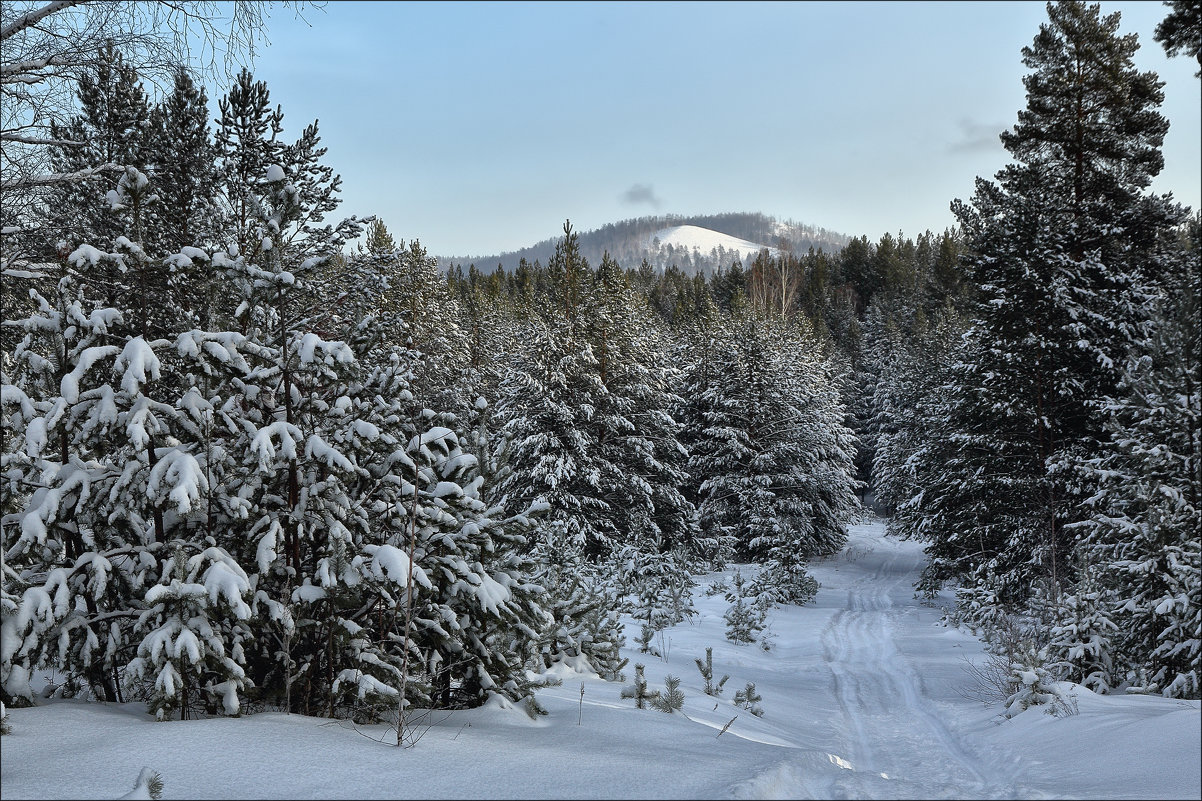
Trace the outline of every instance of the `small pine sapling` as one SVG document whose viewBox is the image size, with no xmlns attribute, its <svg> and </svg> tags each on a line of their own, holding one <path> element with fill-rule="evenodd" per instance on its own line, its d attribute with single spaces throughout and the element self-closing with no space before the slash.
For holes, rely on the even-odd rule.
<svg viewBox="0 0 1202 801">
<path fill-rule="evenodd" d="M 730 676 L 726 674 L 715 684 L 713 680 L 712 647 L 706 647 L 706 657 L 704 662 L 699 658 L 695 658 L 695 662 L 705 682 L 704 691 L 707 695 L 717 697 L 721 695 L 725 682 L 729 680 Z"/>
<path fill-rule="evenodd" d="M 548 714 L 547 709 L 536 699 L 534 695 L 530 695 L 526 697 L 524 704 L 524 709 L 527 715 L 533 720 L 537 720 L 540 716 L 544 716 Z"/>
<path fill-rule="evenodd" d="M 636 640 L 639 645 L 639 649 L 641 653 L 649 654 L 653 656 L 660 657 L 661 653 L 657 650 L 651 644 L 658 631 L 649 624 L 643 624 L 641 628 L 640 633 Z"/>
<path fill-rule="evenodd" d="M 1065 699 L 1056 688 L 1054 678 L 1046 668 L 1047 654 L 1045 649 L 1036 649 L 1032 644 L 1012 663 L 1008 684 L 1010 694 L 1005 701 L 1003 715 L 1008 719 L 1033 706 L 1044 706 L 1048 713 L 1057 716 L 1062 716 L 1075 713 L 1075 709 Z"/>
<path fill-rule="evenodd" d="M 757 693 L 754 682 L 748 682 L 744 689 L 736 691 L 734 698 L 734 703 L 739 706 L 746 709 L 755 716 L 762 717 L 765 712 L 758 704 L 763 698 Z"/>
<path fill-rule="evenodd" d="M 666 713 L 670 713 L 681 710 L 685 696 L 680 687 L 680 678 L 669 674 L 665 679 L 665 690 L 662 694 L 658 693 L 651 701 L 652 706 Z"/>
<path fill-rule="evenodd" d="M 761 632 L 758 643 L 761 649 L 766 652 L 770 651 L 774 646 L 776 635 L 772 632 L 770 627 L 767 627 Z"/>
<path fill-rule="evenodd" d="M 631 698 L 635 699 L 637 709 L 645 709 L 649 700 L 658 698 L 660 694 L 658 690 L 650 692 L 647 691 L 647 685 L 644 673 L 644 665 L 636 663 L 635 670 L 634 686 L 623 688 L 621 695 L 622 698 Z"/>
<path fill-rule="evenodd" d="M 147 791 L 150 797 L 154 801 L 159 801 L 162 797 L 164 783 L 161 775 L 157 772 L 153 772 L 147 780 Z"/>
<path fill-rule="evenodd" d="M 163 782 L 161 774 L 145 766 L 140 772 L 132 790 L 119 798 L 124 799 L 150 799 L 157 801 L 162 798 Z"/>
<path fill-rule="evenodd" d="M 736 570 L 733 579 L 733 588 L 726 595 L 726 599 L 733 603 L 724 615 L 724 619 L 727 624 L 726 637 L 733 642 L 740 644 L 747 644 L 755 642 L 760 631 L 764 628 L 766 621 L 766 609 L 760 604 L 749 601 L 750 589 L 740 571 Z"/>
</svg>

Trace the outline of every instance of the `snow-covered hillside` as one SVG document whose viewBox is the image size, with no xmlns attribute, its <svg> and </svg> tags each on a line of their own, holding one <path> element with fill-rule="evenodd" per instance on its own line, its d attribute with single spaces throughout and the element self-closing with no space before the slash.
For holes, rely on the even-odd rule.
<svg viewBox="0 0 1202 801">
<path fill-rule="evenodd" d="M 822 587 L 811 605 L 775 609 L 769 618 L 772 649 L 735 645 L 724 638 L 726 602 L 721 594 L 706 596 L 704 587 L 729 573 L 700 577 L 696 618 L 667 630 L 654 642 L 662 656 L 627 648 L 626 686 L 562 669 L 563 683 L 537 694 L 548 715 L 533 720 L 522 709 L 498 705 L 431 716 L 423 738 L 412 749 L 398 749 L 389 727 L 274 713 L 181 722 L 154 722 L 141 704 L 107 705 L 60 700 L 9 712 L 14 733 L 3 736 L 2 798 L 117 798 L 131 789 L 145 765 L 162 775 L 165 798 L 1113 798 L 1197 799 L 1202 793 L 1202 703 L 1136 695 L 1098 696 L 1077 685 L 1063 685 L 1073 714 L 1055 717 L 1036 706 L 1005 720 L 998 705 L 980 703 L 968 665 L 984 663 L 982 644 L 968 633 L 939 624 L 944 596 L 932 603 L 916 599 L 912 586 L 924 559 L 920 543 L 889 539 L 879 521 L 855 527 L 843 553 L 811 566 Z M 620 693 L 633 679 L 635 662 L 644 663 L 649 688 L 662 689 L 667 675 L 679 676 L 685 697 L 680 713 L 640 710 Z M 695 661 L 709 647 L 713 648 L 714 680 L 730 675 L 720 697 L 706 695 Z M 763 717 L 735 704 L 734 695 L 754 681 Z M 628 636 L 639 631 L 634 621 L 626 620 Z"/>
<path fill-rule="evenodd" d="M 652 251 L 661 248 L 681 249 L 687 253 L 707 257 L 720 251 L 719 249 L 744 261 L 750 261 L 766 246 L 773 256 L 779 255 L 777 249 L 702 227 L 694 225 L 679 225 L 658 230 L 647 239 L 647 248 Z"/>
<path fill-rule="evenodd" d="M 581 255 L 595 268 L 606 252 L 624 268 L 637 268 L 644 259 L 659 270 L 674 265 L 688 274 L 729 268 L 734 260 L 741 260 L 745 266 L 764 246 L 774 250 L 780 240 L 786 242 L 795 254 L 804 254 L 812 248 L 829 254 L 838 252 L 849 240 L 849 236 L 817 226 L 793 221 L 784 221 L 758 213 L 724 213 L 697 216 L 662 215 L 617 221 L 593 230 L 577 230 Z M 437 260 L 441 269 L 472 264 L 489 273 L 499 265 L 509 272 L 517 268 L 522 258 L 532 264 L 537 261 L 546 265 L 562 236 L 557 235 L 521 250 L 489 256 L 454 257 L 440 256 Z M 716 252 L 719 244 L 723 247 L 721 259 Z"/>
</svg>

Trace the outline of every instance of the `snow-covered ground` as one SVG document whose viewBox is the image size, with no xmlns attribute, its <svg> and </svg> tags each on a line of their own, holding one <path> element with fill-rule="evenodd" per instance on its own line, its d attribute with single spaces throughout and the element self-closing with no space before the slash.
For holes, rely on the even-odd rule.
<svg viewBox="0 0 1202 801">
<path fill-rule="evenodd" d="M 494 706 L 438 716 L 413 748 L 397 749 L 389 728 L 270 713 L 184 722 L 153 723 L 140 703 L 118 706 L 54 700 L 9 712 L 14 732 L 3 737 L 2 798 L 117 798 L 129 791 L 144 765 L 160 772 L 167 798 L 1202 798 L 1202 703 L 1143 696 L 1099 696 L 1075 687 L 1076 714 L 1055 718 L 1034 707 L 1008 720 L 973 698 L 973 681 L 964 661 L 984 662 L 982 645 L 967 633 L 939 625 L 940 608 L 915 598 L 912 586 L 923 559 L 920 544 L 886 539 L 881 522 L 855 526 L 845 552 L 812 568 L 823 587 L 812 605 L 774 610 L 770 618 L 773 649 L 733 645 L 723 637 L 726 600 L 699 592 L 717 575 L 702 578 L 697 594 L 698 618 L 664 631 L 661 658 L 629 650 L 628 682 L 636 660 L 645 664 L 649 687 L 661 689 L 668 673 L 682 678 L 683 714 L 638 709 L 620 695 L 621 685 L 565 671 L 563 685 L 539 691 L 548 715 L 533 721 L 522 709 Z M 731 675 L 720 698 L 705 695 L 694 660 L 712 646 L 715 673 Z M 734 692 L 755 681 L 765 715 L 759 719 L 732 703 Z"/>
<path fill-rule="evenodd" d="M 679 225 L 657 231 L 647 240 L 647 247 L 653 249 L 657 240 L 659 245 L 665 247 L 670 245 L 676 248 L 683 248 L 689 252 L 697 251 L 705 257 L 720 246 L 730 255 L 737 254 L 738 259 L 748 261 L 766 247 L 774 257 L 780 255 L 777 249 L 695 225 Z"/>
</svg>

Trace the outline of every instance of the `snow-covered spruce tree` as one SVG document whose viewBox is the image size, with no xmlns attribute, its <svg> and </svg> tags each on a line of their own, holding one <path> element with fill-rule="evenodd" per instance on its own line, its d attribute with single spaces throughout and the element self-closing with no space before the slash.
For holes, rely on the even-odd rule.
<svg viewBox="0 0 1202 801">
<path fill-rule="evenodd" d="M 697 564 L 682 547 L 664 551 L 657 550 L 652 542 L 651 546 L 628 545 L 610 564 L 620 572 L 616 583 L 625 599 L 624 610 L 656 630 L 682 622 L 697 614 L 692 598 L 692 590 L 697 586 L 693 576 Z"/>
<path fill-rule="evenodd" d="M 1073 580 L 1070 557 L 1077 537 L 1069 526 L 1090 516 L 1084 502 L 1096 489 L 1075 466 L 1099 454 L 1106 438 L 1098 400 L 1116 393 L 1124 355 L 1143 323 L 1137 306 L 1143 275 L 1157 272 L 1159 238 L 1182 218 L 1180 207 L 1145 191 L 1164 163 L 1159 150 L 1168 124 L 1156 109 L 1163 97 L 1156 74 L 1137 72 L 1131 59 L 1138 46 L 1135 35 L 1118 35 L 1119 14 L 1102 16 L 1097 5 L 1067 2 L 1048 6 L 1049 18 L 1023 56 L 1028 104 L 1001 140 L 1016 161 L 996 174 L 996 183 L 979 179 L 971 204 L 952 204 L 966 235 L 967 263 L 977 295 L 965 348 L 948 393 L 950 458 L 929 482 L 917 487 L 932 544 L 924 581 L 928 586 L 984 568 L 994 570 L 1003 586 L 1002 602 L 1020 608 L 1040 579 L 1058 588 Z"/>
<path fill-rule="evenodd" d="M 738 644 L 748 644 L 754 642 L 766 625 L 766 616 L 767 606 L 771 601 L 756 594 L 752 586 L 743 575 L 740 569 L 736 569 L 732 579 L 732 587 L 724 596 L 731 605 L 723 616 L 727 626 L 725 634 L 728 639 Z"/>
<path fill-rule="evenodd" d="M 676 381 L 676 371 L 667 364 L 666 348 L 644 300 L 629 288 L 625 275 L 606 252 L 597 271 L 583 323 L 596 358 L 600 380 L 606 390 L 592 416 L 596 452 L 603 462 L 618 465 L 623 481 L 610 486 L 606 502 L 619 513 L 618 528 L 625 536 L 609 556 L 625 566 L 618 574 L 630 577 L 634 585 L 623 589 L 636 595 L 634 614 L 657 628 L 680 621 L 693 612 L 688 588 L 692 585 L 687 551 L 693 546 L 697 526 L 695 509 L 680 491 L 687 479 L 684 469 L 688 455 L 675 437 L 680 428 L 670 413 L 681 401 L 671 390 Z"/>
<path fill-rule="evenodd" d="M 538 500 L 550 506 L 534 537 L 540 541 L 553 524 L 561 547 L 569 547 L 595 560 L 611 553 L 622 538 L 623 510 L 612 508 L 609 488 L 627 483 L 620 466 L 604 459 L 597 446 L 592 425 L 595 410 L 603 406 L 606 392 L 592 349 L 572 336 L 568 324 L 533 321 L 528 350 L 515 355 L 501 385 L 494 427 L 496 444 L 493 450 L 498 461 L 497 496 L 507 514 L 516 514 Z"/>
<path fill-rule="evenodd" d="M 689 311 L 684 317 L 673 352 L 673 361 L 682 366 L 677 391 L 682 402 L 673 410 L 673 416 L 681 425 L 679 440 L 690 456 L 685 468 L 689 479 L 683 490 L 686 498 L 699 510 L 703 497 L 701 489 L 710 478 L 717 475 L 724 462 L 721 449 L 703 455 L 701 443 L 709 443 L 720 432 L 714 430 L 714 423 L 721 424 L 726 436 L 742 449 L 735 431 L 725 424 L 729 421 L 724 394 L 714 391 L 728 356 L 726 330 L 727 318 L 719 312 L 707 287 L 695 283 Z M 718 525 L 703 525 L 699 516 L 697 532 L 691 552 L 711 568 L 722 569 L 734 555 L 734 534 L 729 528 Z"/>
<path fill-rule="evenodd" d="M 909 458 L 924 442 L 920 409 L 936 387 L 949 345 L 961 333 L 957 324 L 959 316 L 949 299 L 928 312 L 922 303 L 924 297 L 908 288 L 904 291 L 890 289 L 877 293 L 869 304 L 863 324 L 862 375 L 871 374 L 871 391 L 865 396 L 864 429 L 862 437 L 870 440 L 869 448 L 872 453 L 870 483 L 876 507 L 890 517 L 896 514 L 898 504 L 910 496 L 912 488 L 907 474 Z"/>
<path fill-rule="evenodd" d="M 1111 602 L 1106 610 L 1117 625 L 1116 669 L 1136 675 L 1141 671 L 1168 697 L 1199 697 L 1202 649 L 1202 588 L 1198 528 L 1202 505 L 1202 381 L 1199 357 L 1202 331 L 1199 217 L 1194 217 L 1181 241 L 1168 243 L 1168 266 L 1154 301 L 1153 328 L 1130 353 L 1118 395 L 1104 400 L 1110 444 L 1085 467 L 1096 474 L 1099 491 L 1089 502 L 1095 513 L 1081 526 L 1089 555 L 1100 572 L 1099 581 Z"/>
<path fill-rule="evenodd" d="M 918 466 L 927 464 L 928 451 L 932 448 L 931 435 L 939 429 L 942 397 L 940 389 L 947 379 L 947 369 L 953 358 L 963 327 L 961 315 L 949 304 L 939 310 L 929 326 L 922 325 L 922 318 L 916 315 L 916 328 L 909 337 L 886 324 L 884 337 L 874 331 L 873 313 L 877 306 L 870 307 L 867 322 L 870 358 L 880 358 L 882 380 L 878 385 L 873 402 L 876 441 L 872 469 L 872 486 L 877 506 L 889 513 L 889 531 L 904 536 L 915 536 L 923 522 L 921 510 L 906 506 L 916 495 Z M 939 465 L 936 458 L 931 466 Z"/>
<path fill-rule="evenodd" d="M 675 400 L 670 391 L 671 374 L 657 343 L 645 329 L 646 317 L 635 316 L 633 297 L 618 266 L 608 257 L 595 277 L 580 253 L 576 235 L 568 224 L 548 269 L 554 301 L 543 318 L 529 321 L 533 329 L 522 352 L 515 354 L 502 384 L 498 405 L 497 448 L 500 491 L 514 510 L 540 497 L 551 505 L 549 520 L 562 520 L 572 543 L 594 561 L 605 559 L 627 544 L 654 551 L 666 550 L 689 538 L 693 522 L 692 509 L 679 491 L 684 454 L 675 438 L 676 426 L 668 411 Z"/>
<path fill-rule="evenodd" d="M 584 327 L 596 358 L 601 381 L 607 391 L 602 397 L 604 404 L 594 412 L 598 452 L 603 460 L 623 466 L 627 482 L 613 487 L 611 503 L 626 513 L 623 525 L 629 543 L 642 550 L 662 553 L 680 547 L 691 548 L 697 529 L 696 510 L 680 491 L 686 482 L 687 453 L 676 438 L 680 428 L 671 413 L 682 401 L 673 391 L 679 372 L 668 363 L 666 343 L 644 301 L 631 290 L 618 264 L 605 253 L 597 271 Z"/>
<path fill-rule="evenodd" d="M 328 277 L 316 265 L 307 288 L 295 280 L 286 286 L 320 294 L 309 308 L 331 310 L 309 324 L 335 332 L 342 339 L 326 341 L 311 333 L 297 334 L 290 368 L 298 390 L 292 393 L 295 424 L 287 426 L 287 407 L 263 416 L 250 446 L 260 459 L 245 472 L 246 487 L 262 508 L 275 503 L 275 511 L 252 522 L 247 556 L 255 561 L 255 605 L 261 615 L 254 678 L 268 696 L 298 708 L 378 720 L 414 706 L 476 705 L 495 693 L 516 700 L 529 692 L 522 672 L 545 623 L 522 551 L 524 520 L 494 518 L 483 502 L 475 457 L 463 452 L 458 433 L 434 423 L 441 416 L 419 404 L 410 388 L 414 350 L 392 343 L 405 328 L 404 309 L 382 310 L 377 302 L 389 279 L 391 254 L 350 260 L 341 276 Z M 296 507 L 282 505 L 291 462 L 296 463 Z M 254 380 L 278 380 L 283 371 L 266 362 Z M 320 295 L 334 292 L 339 303 L 322 302 Z M 301 522 L 290 541 L 287 525 Z M 301 441 L 296 430 L 311 432 Z"/>
</svg>

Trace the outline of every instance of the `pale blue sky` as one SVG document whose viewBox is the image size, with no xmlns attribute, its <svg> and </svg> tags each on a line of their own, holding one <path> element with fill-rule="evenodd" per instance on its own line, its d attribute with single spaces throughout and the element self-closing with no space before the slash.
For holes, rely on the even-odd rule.
<svg viewBox="0 0 1202 801">
<path fill-rule="evenodd" d="M 302 21 L 276 9 L 252 70 L 283 108 L 287 139 L 317 118 L 330 165 L 343 176 L 343 214 L 378 215 L 397 239 L 419 239 L 431 254 L 465 257 L 514 250 L 558 234 L 566 218 L 581 231 L 642 215 L 754 211 L 875 239 L 886 231 L 910 235 L 951 226 L 950 200 L 971 197 L 975 176 L 990 176 L 1009 160 L 996 137 L 1025 105 L 1020 48 L 1031 43 L 1046 15 L 1044 2 L 553 3 L 331 2 Z M 1166 83 L 1163 112 L 1172 123 L 1165 145 L 1166 170 L 1152 188 L 1199 208 L 1202 91 L 1197 62 L 1183 55 L 1170 60 L 1151 36 L 1168 9 L 1159 2 L 1101 2 L 1103 13 L 1122 11 L 1121 31 L 1139 33 L 1138 67 L 1156 71 Z M 227 89 L 209 86 L 211 97 Z"/>
</svg>

